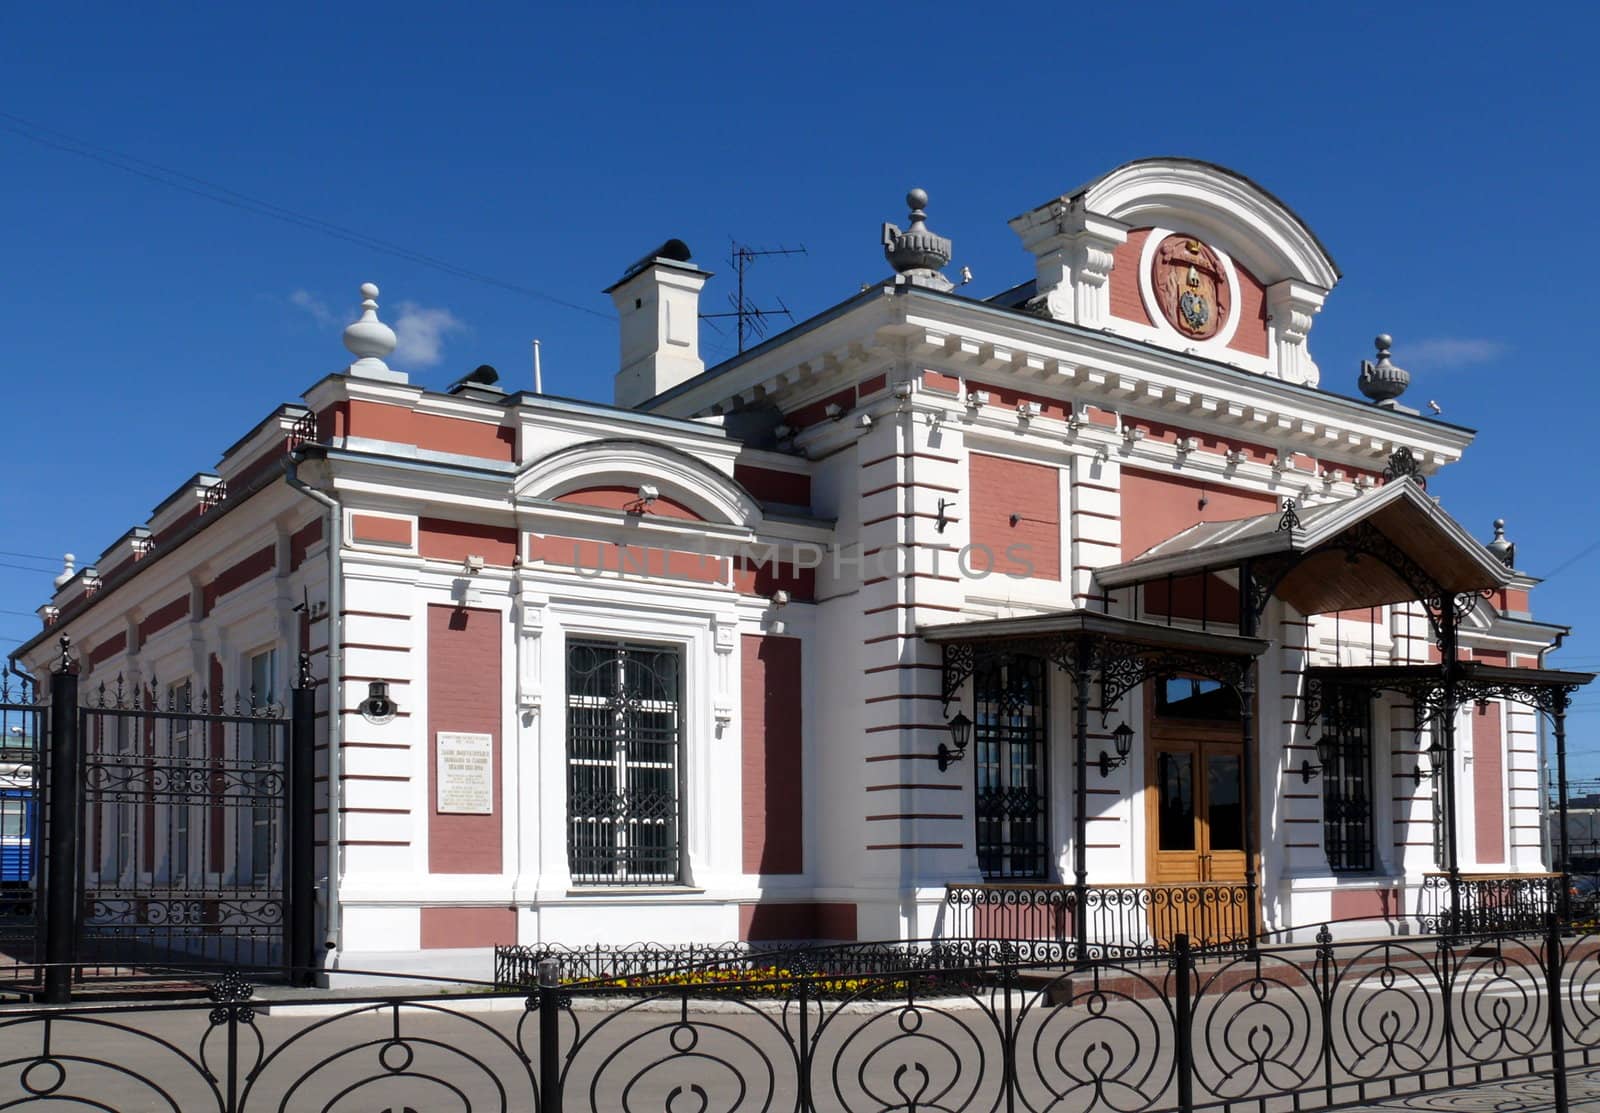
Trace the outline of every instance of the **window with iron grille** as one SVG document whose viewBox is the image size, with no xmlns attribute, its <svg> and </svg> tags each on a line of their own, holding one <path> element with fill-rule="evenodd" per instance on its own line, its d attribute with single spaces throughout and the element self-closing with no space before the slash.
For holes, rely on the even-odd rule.
<svg viewBox="0 0 1600 1113">
<path fill-rule="evenodd" d="M 681 721 L 682 653 L 677 647 L 614 641 L 571 640 L 567 649 L 568 852 L 571 875 L 576 884 L 609 885 L 669 884 L 681 881 Z"/>
<path fill-rule="evenodd" d="M 1046 669 L 1041 657 L 1019 654 L 1000 657 L 978 668 L 974 675 L 975 721 L 973 731 L 976 789 L 976 841 L 980 866 L 986 879 L 1044 879 L 1047 875 Z"/>
<path fill-rule="evenodd" d="M 1331 761 L 1321 769 L 1324 807 L 1324 841 L 1330 868 L 1335 873 L 1372 871 L 1376 865 L 1372 787 L 1372 701 L 1370 689 L 1330 687 L 1326 695 L 1322 729 L 1332 740 Z"/>
</svg>

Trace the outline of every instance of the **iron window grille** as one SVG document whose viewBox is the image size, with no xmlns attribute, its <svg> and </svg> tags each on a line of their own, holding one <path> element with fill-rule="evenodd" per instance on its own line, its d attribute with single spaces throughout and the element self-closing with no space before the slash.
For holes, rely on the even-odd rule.
<svg viewBox="0 0 1600 1113">
<path fill-rule="evenodd" d="M 1372 698 L 1370 688 L 1334 687 L 1326 696 L 1322 728 L 1333 741 L 1330 762 L 1321 769 L 1324 811 L 1324 842 L 1330 869 L 1336 873 L 1369 872 L 1375 868 L 1374 813 L 1372 791 Z"/>
<path fill-rule="evenodd" d="M 1046 676 L 1043 658 L 1030 655 L 1000 655 L 974 672 L 975 723 L 974 728 L 976 841 L 980 867 L 987 880 L 1039 880 L 1047 877 L 1048 802 Z"/>
<path fill-rule="evenodd" d="M 568 855 L 573 882 L 586 885 L 638 885 L 678 883 L 681 879 L 681 797 L 682 653 L 677 647 L 614 641 L 572 640 L 567 650 Z"/>
</svg>

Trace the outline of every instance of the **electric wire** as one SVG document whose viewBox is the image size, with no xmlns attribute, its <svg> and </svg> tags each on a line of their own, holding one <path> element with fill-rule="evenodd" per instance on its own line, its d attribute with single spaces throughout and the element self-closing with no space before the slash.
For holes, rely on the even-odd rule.
<svg viewBox="0 0 1600 1113">
<path fill-rule="evenodd" d="M 98 146 L 80 138 L 0 110 L 0 129 L 35 143 L 84 158 L 213 202 L 313 231 L 458 277 L 537 299 L 605 320 L 613 316 L 549 293 L 479 272 L 295 211 L 209 181 L 113 149 Z"/>
</svg>

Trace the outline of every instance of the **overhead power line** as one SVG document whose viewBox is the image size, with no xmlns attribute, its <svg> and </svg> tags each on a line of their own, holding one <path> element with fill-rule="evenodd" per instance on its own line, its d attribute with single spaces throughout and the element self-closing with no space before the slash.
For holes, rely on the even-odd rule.
<svg viewBox="0 0 1600 1113">
<path fill-rule="evenodd" d="M 188 194 L 302 228 L 462 278 L 513 292 L 609 321 L 613 315 L 568 301 L 550 293 L 462 267 L 423 253 L 247 195 L 201 178 L 109 148 L 101 147 L 73 135 L 0 110 L 0 129 L 43 146 L 82 157 Z"/>
<path fill-rule="evenodd" d="M 49 563 L 59 563 L 62 559 L 60 555 L 54 556 L 0 550 L 0 556 L 7 556 L 33 560 L 43 561 Z"/>
<path fill-rule="evenodd" d="M 1600 538 L 1588 545 L 1573 556 L 1564 561 L 1548 572 L 1540 578 L 1546 581 L 1575 564 L 1584 557 L 1600 549 Z"/>
</svg>

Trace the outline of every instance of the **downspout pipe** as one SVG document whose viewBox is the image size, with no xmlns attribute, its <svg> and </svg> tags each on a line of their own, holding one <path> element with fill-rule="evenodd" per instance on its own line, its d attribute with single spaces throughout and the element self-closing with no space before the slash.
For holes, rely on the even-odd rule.
<svg viewBox="0 0 1600 1113">
<path fill-rule="evenodd" d="M 329 773 L 327 781 L 327 872 L 322 885 L 325 902 L 325 950 L 339 950 L 342 919 L 339 884 L 342 873 L 342 782 L 344 769 L 341 666 L 343 636 L 342 573 L 343 517 L 341 504 L 332 496 L 307 484 L 298 474 L 298 467 L 305 457 L 301 446 L 284 458 L 285 479 L 289 486 L 322 506 L 327 512 L 328 596 L 329 628 L 327 654 L 328 668 L 328 700 L 327 737 Z"/>
</svg>

